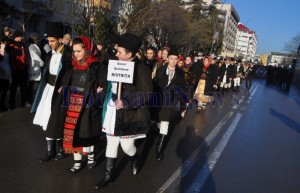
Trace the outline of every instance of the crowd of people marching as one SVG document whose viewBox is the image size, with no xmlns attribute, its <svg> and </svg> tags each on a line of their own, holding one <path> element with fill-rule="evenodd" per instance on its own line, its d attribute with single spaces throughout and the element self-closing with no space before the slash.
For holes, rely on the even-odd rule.
<svg viewBox="0 0 300 193">
<path fill-rule="evenodd" d="M 104 188 L 115 180 L 115 168 L 119 145 L 131 161 L 132 174 L 136 176 L 139 171 L 139 158 L 135 144 L 136 139 L 145 138 L 151 125 L 156 124 L 159 132 L 156 148 L 156 160 L 162 160 L 164 156 L 162 147 L 169 130 L 169 126 L 178 112 L 183 118 L 188 107 L 195 105 L 198 111 L 204 111 L 216 92 L 223 94 L 231 92 L 240 92 L 241 82 L 245 81 L 247 94 L 249 93 L 254 75 L 253 65 L 250 61 L 244 65 L 240 59 L 205 56 L 200 58 L 194 51 L 185 57 L 179 53 L 175 46 L 167 46 L 159 50 L 149 46 L 146 50 L 140 50 L 142 43 L 138 37 L 131 33 L 127 33 L 115 37 L 107 47 L 100 43 L 94 42 L 89 38 L 84 36 L 79 36 L 71 40 L 70 34 L 63 34 L 63 25 L 56 22 L 47 24 L 46 37 L 41 38 L 35 33 L 30 34 L 26 44 L 23 43 L 23 33 L 17 30 L 11 33 L 10 29 L 5 28 L 1 41 L 1 60 L 0 64 L 1 100 L 0 106 L 2 111 L 16 108 L 16 92 L 19 85 L 21 96 L 20 105 L 31 107 L 31 113 L 35 113 L 33 124 L 41 126 L 45 132 L 47 146 L 45 155 L 38 160 L 40 164 L 54 159 L 59 161 L 71 153 L 74 158 L 74 164 L 68 171 L 73 174 L 79 172 L 84 165 L 82 164 L 83 156 L 87 157 L 87 169 L 92 169 L 96 166 L 95 153 L 95 146 L 100 140 L 100 136 L 105 133 L 107 142 L 106 151 L 105 175 L 101 181 L 96 184 L 95 189 Z M 107 81 L 107 72 L 109 60 L 134 61 L 134 78 L 132 84 L 124 83 L 119 91 L 117 82 Z M 5 103 L 8 90 L 10 90 L 8 108 Z"/>
</svg>

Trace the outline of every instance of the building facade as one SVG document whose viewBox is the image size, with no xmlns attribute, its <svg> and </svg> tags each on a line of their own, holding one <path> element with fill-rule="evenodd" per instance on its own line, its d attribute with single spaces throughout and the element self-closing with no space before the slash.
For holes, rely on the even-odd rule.
<svg viewBox="0 0 300 193">
<path fill-rule="evenodd" d="M 224 20 L 224 25 L 223 34 L 224 36 L 223 41 L 223 45 L 221 55 L 226 56 L 233 56 L 234 54 L 236 38 L 238 22 L 240 21 L 240 18 L 237 12 L 232 4 L 217 4 L 216 6 L 221 12 L 221 13 L 219 17 Z"/>
<path fill-rule="evenodd" d="M 7 5 L 6 9 L 10 12 L 8 16 L 0 19 L 1 23 L 1 27 L 7 26 L 14 29 L 25 31 L 27 35 L 33 32 L 43 34 L 46 28 L 47 22 L 60 22 L 64 24 L 64 32 L 72 34 L 72 29 L 74 25 L 80 23 L 83 17 L 92 9 L 102 8 L 109 9 L 111 8 L 111 4 L 109 0 L 2 0 L 2 5 Z M 117 4 L 122 0 L 111 0 Z M 91 21 L 95 15 L 91 15 L 90 17 Z"/>
<path fill-rule="evenodd" d="M 280 66 L 287 66 L 292 64 L 294 57 L 292 54 L 280 52 L 270 52 L 270 54 L 268 56 L 267 61 L 267 65 Z"/>
<path fill-rule="evenodd" d="M 236 33 L 235 52 L 235 57 L 240 57 L 248 61 L 254 61 L 256 53 L 257 47 L 257 42 L 258 44 L 256 33 L 252 30 L 248 28 L 244 25 L 240 23 L 238 25 L 237 35 Z"/>
<path fill-rule="evenodd" d="M 240 20 L 240 18 L 236 10 L 232 4 L 216 3 L 216 0 L 203 0 L 204 4 L 203 5 L 204 9 L 208 9 L 211 5 L 214 5 L 219 11 L 218 19 L 214 22 L 218 21 L 221 26 L 222 29 L 214 33 L 214 36 L 219 36 L 219 34 L 223 33 L 224 38 L 223 38 L 221 55 L 224 56 L 234 56 L 235 46 L 236 37 L 237 31 L 237 27 Z"/>
</svg>

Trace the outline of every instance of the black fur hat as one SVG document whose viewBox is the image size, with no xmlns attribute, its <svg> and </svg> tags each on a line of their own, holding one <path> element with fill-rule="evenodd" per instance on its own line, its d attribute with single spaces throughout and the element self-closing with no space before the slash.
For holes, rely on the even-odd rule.
<svg viewBox="0 0 300 193">
<path fill-rule="evenodd" d="M 130 51 L 134 55 L 135 55 L 140 47 L 141 47 L 142 43 L 140 39 L 135 35 L 131 33 L 126 33 L 120 36 L 119 35 L 118 42 L 118 46 L 121 47 L 122 47 Z"/>
<path fill-rule="evenodd" d="M 13 39 L 17 37 L 22 37 L 23 36 L 23 32 L 22 32 L 18 30 L 14 31 L 14 32 L 12 36 L 12 40 Z"/>
<path fill-rule="evenodd" d="M 168 56 L 173 55 L 178 56 L 179 54 L 179 53 L 176 46 L 171 46 L 169 52 L 168 51 Z"/>
<path fill-rule="evenodd" d="M 62 38 L 64 34 L 63 33 L 63 24 L 59 22 L 49 22 L 47 25 L 46 31 L 47 37 L 53 37 L 59 39 L 57 38 Z"/>
</svg>

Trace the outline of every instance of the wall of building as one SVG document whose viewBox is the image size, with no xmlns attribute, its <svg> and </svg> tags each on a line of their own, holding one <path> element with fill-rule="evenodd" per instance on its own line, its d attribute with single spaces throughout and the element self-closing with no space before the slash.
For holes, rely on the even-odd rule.
<svg viewBox="0 0 300 193">
<path fill-rule="evenodd" d="M 257 40 L 256 33 L 244 25 L 240 23 L 239 22 L 238 28 L 237 35 L 236 33 L 235 51 L 235 57 L 242 57 L 249 61 L 250 60 L 254 61 L 255 59 L 256 52 L 257 46 Z"/>
<path fill-rule="evenodd" d="M 224 33 L 223 46 L 221 55 L 227 56 L 225 55 L 230 55 L 234 54 L 235 47 L 235 43 L 237 30 L 237 26 L 240 19 L 233 5 L 231 4 L 217 4 L 216 7 L 221 10 L 224 11 L 226 11 L 226 15 L 225 19 L 224 28 L 223 35 Z"/>
</svg>

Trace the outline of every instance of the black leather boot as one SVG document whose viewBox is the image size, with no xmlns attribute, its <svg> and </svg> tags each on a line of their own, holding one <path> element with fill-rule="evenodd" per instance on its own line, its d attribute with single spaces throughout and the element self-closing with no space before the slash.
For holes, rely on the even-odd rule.
<svg viewBox="0 0 300 193">
<path fill-rule="evenodd" d="M 156 159 L 158 160 L 162 160 L 163 158 L 163 153 L 162 149 L 163 143 L 165 136 L 166 135 L 160 134 L 159 139 L 157 143 L 156 152 Z"/>
<path fill-rule="evenodd" d="M 134 175 L 138 175 L 137 174 L 139 170 L 139 157 L 137 153 L 133 156 L 129 156 L 131 161 L 132 174 Z"/>
<path fill-rule="evenodd" d="M 61 138 L 60 140 L 56 140 L 56 153 L 55 160 L 61 160 L 66 157 L 66 154 L 64 153 L 63 146 L 63 141 Z"/>
<path fill-rule="evenodd" d="M 107 156 L 106 160 L 106 164 L 105 173 L 104 179 L 100 181 L 100 182 L 96 184 L 95 189 L 101 189 L 105 187 L 109 184 L 111 184 L 114 180 L 114 173 L 116 158 L 108 158 Z"/>
<path fill-rule="evenodd" d="M 55 155 L 55 140 L 46 140 L 47 142 L 47 154 L 41 158 L 38 162 L 41 163 L 47 162 L 51 160 Z"/>
</svg>

